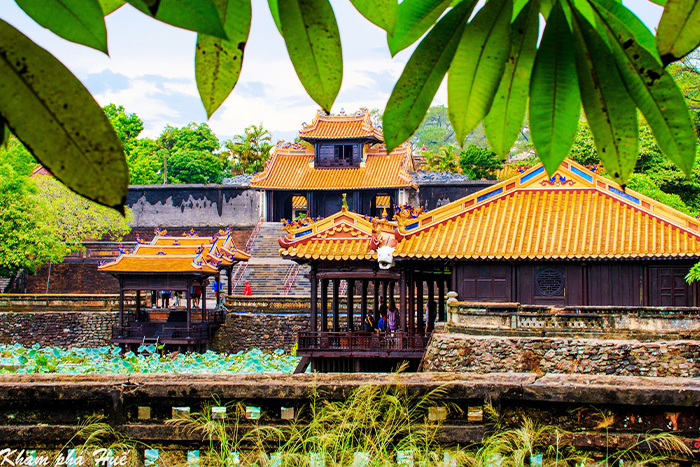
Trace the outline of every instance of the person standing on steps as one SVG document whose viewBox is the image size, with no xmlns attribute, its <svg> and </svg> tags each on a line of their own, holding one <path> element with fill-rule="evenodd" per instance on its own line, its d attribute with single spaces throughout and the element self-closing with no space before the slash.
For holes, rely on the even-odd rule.
<svg viewBox="0 0 700 467">
<path fill-rule="evenodd" d="M 243 294 L 245 296 L 250 296 L 254 295 L 252 293 L 251 285 L 250 287 L 249 281 L 246 280 Z"/>
</svg>

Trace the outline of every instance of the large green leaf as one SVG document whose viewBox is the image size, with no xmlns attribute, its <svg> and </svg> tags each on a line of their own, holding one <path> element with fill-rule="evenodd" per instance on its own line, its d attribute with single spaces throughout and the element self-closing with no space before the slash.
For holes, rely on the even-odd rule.
<svg viewBox="0 0 700 467">
<path fill-rule="evenodd" d="M 510 50 L 511 34 L 510 22 L 512 13 L 512 0 L 490 0 L 476 15 L 466 27 L 448 72 L 448 111 L 459 145 L 463 144 L 467 135 L 482 121 L 489 111 L 503 74 Z"/>
<path fill-rule="evenodd" d="M 278 0 L 268 0 L 268 6 L 276 26 L 281 35 L 282 34 L 282 30 L 280 21 L 279 14 Z"/>
<path fill-rule="evenodd" d="M 72 190 L 88 198 L 121 211 L 127 195 L 128 171 L 122 145 L 106 115 L 87 90 L 72 73 L 54 57 L 4 21 L 0 20 L 0 118 L 4 118 L 13 132 L 41 163 Z"/>
<path fill-rule="evenodd" d="M 423 35 L 438 19 L 451 3 L 452 0 L 405 0 L 398 6 L 398 16 L 393 33 L 389 33 L 387 37 L 389 47 L 392 57 L 413 43 Z"/>
<path fill-rule="evenodd" d="M 195 57 L 195 75 L 200 96 L 209 118 L 215 112 L 228 96 L 233 89 L 239 77 L 251 22 L 251 5 L 250 0 L 217 0 L 222 16 L 228 40 L 200 34 L 198 34 Z"/>
<path fill-rule="evenodd" d="M 659 146 L 666 156 L 688 175 L 692 172 L 697 143 L 695 129 L 683 96 L 675 81 L 655 57 L 634 40 L 634 35 L 627 27 L 629 23 L 620 21 L 618 17 L 610 15 L 605 9 L 596 9 L 601 15 L 601 23 L 606 29 L 618 69 L 630 95 L 650 125 Z M 596 8 L 601 0 L 597 0 L 594 4 Z"/>
<path fill-rule="evenodd" d="M 409 138 L 420 125 L 449 67 L 465 28 L 468 19 L 476 3 L 476 0 L 464 0 L 444 16 L 416 48 L 392 92 L 383 115 L 383 131 L 388 153 Z"/>
<path fill-rule="evenodd" d="M 533 66 L 530 87 L 529 121 L 530 133 L 538 155 L 549 174 L 553 174 L 563 160 L 568 154 L 577 132 L 581 109 L 581 104 L 574 52 L 571 46 L 573 38 L 561 5 L 557 2 L 551 10 Z"/>
<path fill-rule="evenodd" d="M 635 14 L 615 0 L 591 0 L 590 3 L 593 7 L 597 15 L 601 15 L 607 21 L 613 21 L 625 28 L 627 39 L 632 39 L 638 46 L 644 49 L 661 63 L 656 46 L 656 39 L 647 27 Z M 583 3 L 589 3 L 588 0 L 579 0 Z"/>
<path fill-rule="evenodd" d="M 502 156 L 507 156 L 522 127 L 526 112 L 529 89 L 530 77 L 535 56 L 539 27 L 539 0 L 533 0 L 526 5 L 512 25 L 512 38 L 511 51 L 501 80 L 488 115 L 484 120 L 484 130 L 489 143 L 496 153 Z"/>
<path fill-rule="evenodd" d="M 665 6 L 664 11 L 658 26 L 656 38 L 658 51 L 662 58 L 664 65 L 682 58 L 700 45 L 700 0 L 668 0 Z"/>
<path fill-rule="evenodd" d="M 133 6 L 145 13 L 163 22 L 174 26 L 217 37 L 227 39 L 222 19 L 218 11 L 214 0 L 126 0 Z"/>
<path fill-rule="evenodd" d="M 6 123 L 4 119 L 0 117 L 0 147 L 4 147 L 7 151 L 9 144 L 9 134 L 10 136 L 9 128 Z"/>
<path fill-rule="evenodd" d="M 397 0 L 351 0 L 356 9 L 366 18 L 371 22 L 391 34 L 394 30 L 396 24 L 398 12 L 398 4 Z"/>
<path fill-rule="evenodd" d="M 100 5 L 104 16 L 106 16 L 110 14 L 118 9 L 126 3 L 126 0 L 99 0 Z"/>
<path fill-rule="evenodd" d="M 16 0 L 17 4 L 31 17 L 39 24 L 65 39 L 74 42 L 108 53 L 106 28 L 102 8 L 98 0 L 45 0 L 38 2 L 34 0 Z"/>
<path fill-rule="evenodd" d="M 342 51 L 338 28 L 332 8 L 328 0 L 286 0 L 279 3 L 279 13 L 283 34 L 289 55 L 297 74 L 310 97 L 328 113 L 341 87 L 343 70 Z"/>
<path fill-rule="evenodd" d="M 584 110 L 588 123 L 594 136 L 597 152 L 607 171 L 614 179 L 623 185 L 627 183 L 629 176 L 633 173 L 638 155 L 638 125 L 636 107 L 619 74 L 614 60 L 606 44 L 593 27 L 580 13 L 574 9 L 572 19 L 578 76 Z"/>
</svg>

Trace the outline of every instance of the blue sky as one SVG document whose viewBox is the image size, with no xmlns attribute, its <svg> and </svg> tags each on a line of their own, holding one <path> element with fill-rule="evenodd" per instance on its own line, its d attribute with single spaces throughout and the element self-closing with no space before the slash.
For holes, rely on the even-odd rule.
<svg viewBox="0 0 700 467">
<path fill-rule="evenodd" d="M 38 25 L 11 0 L 0 0 L 0 18 L 8 22 L 58 57 L 90 90 L 101 106 L 111 102 L 124 106 L 127 112 L 134 112 L 145 121 L 144 136 L 157 137 L 165 125 L 182 126 L 190 122 L 206 122 L 206 114 L 198 96 L 194 75 L 194 54 L 196 34 L 160 23 L 126 5 L 106 18 L 110 56 L 64 40 Z M 303 122 L 310 122 L 318 107 L 306 94 L 295 73 L 287 54 L 283 40 L 274 25 L 265 0 L 252 0 L 253 18 L 250 37 L 246 47 L 243 68 L 238 84 L 224 104 L 207 122 L 221 140 L 230 139 L 251 124 L 262 124 L 273 133 L 275 141 L 293 139 Z M 333 108 L 333 113 L 343 109 L 351 113 L 361 107 L 383 108 L 412 50 L 403 51 L 392 59 L 388 50 L 385 33 L 362 17 L 347 0 L 331 0 L 340 29 L 344 58 L 344 76 L 340 93 Z M 630 0 L 625 2 L 651 29 L 656 28 L 662 9 L 646 0 Z M 433 104 L 447 103 L 444 82 Z"/>
</svg>

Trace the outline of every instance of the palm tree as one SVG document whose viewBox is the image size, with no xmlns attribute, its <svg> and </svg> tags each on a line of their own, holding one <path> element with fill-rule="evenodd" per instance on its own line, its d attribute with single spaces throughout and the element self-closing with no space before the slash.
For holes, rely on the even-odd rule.
<svg viewBox="0 0 700 467">
<path fill-rule="evenodd" d="M 272 147 L 271 141 L 272 135 L 269 131 L 264 129 L 262 123 L 259 125 L 252 125 L 246 128 L 244 135 L 237 135 L 232 139 L 224 142 L 224 146 L 228 151 L 233 159 L 233 163 L 232 172 L 238 174 L 259 172 L 264 169 L 264 165 L 270 154 Z"/>
</svg>

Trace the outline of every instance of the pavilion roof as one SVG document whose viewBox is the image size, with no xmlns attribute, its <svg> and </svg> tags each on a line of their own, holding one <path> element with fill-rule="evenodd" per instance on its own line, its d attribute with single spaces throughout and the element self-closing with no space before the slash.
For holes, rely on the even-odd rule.
<svg viewBox="0 0 700 467">
<path fill-rule="evenodd" d="M 339 114 L 334 115 L 328 114 L 319 109 L 311 124 L 304 124 L 301 131 L 299 133 L 299 137 L 304 140 L 347 139 L 370 139 L 379 142 L 384 141 L 381 128 L 374 126 L 371 120 L 370 114 L 368 110 L 364 108 L 353 114 L 347 114 L 343 111 Z"/>
<path fill-rule="evenodd" d="M 376 248 L 393 238 L 396 223 L 360 215 L 343 208 L 341 211 L 327 218 L 310 221 L 285 223 L 286 236 L 278 240 L 281 246 L 280 253 L 283 257 L 313 259 L 343 260 L 347 259 L 376 258 Z"/>
<path fill-rule="evenodd" d="M 389 188 L 405 188 L 413 186 L 409 172 L 413 167 L 410 144 L 405 143 L 387 156 L 385 144 L 376 144 L 369 147 L 365 154 L 366 159 L 363 166 L 342 168 L 313 168 L 314 157 L 313 148 L 306 144 L 278 143 L 263 172 L 255 175 L 250 183 L 250 187 L 259 188 L 297 190 L 327 190 Z"/>
<path fill-rule="evenodd" d="M 171 236 L 165 231 L 157 229 L 155 238 L 149 244 L 140 242 L 131 252 L 123 251 L 114 261 L 100 265 L 99 269 L 106 272 L 119 273 L 215 273 L 222 267 L 229 266 L 235 262 L 248 260 L 250 255 L 237 249 L 233 240 L 230 230 L 220 231 L 212 237 L 200 237 L 193 234 L 179 237 Z"/>
<path fill-rule="evenodd" d="M 551 178 L 540 164 L 521 174 L 427 213 L 400 216 L 394 235 L 397 242 L 393 257 L 401 259 L 531 260 L 624 259 L 700 257 L 700 222 L 696 219 L 611 181 L 566 158 Z M 325 243 L 312 239 L 302 246 L 282 245 L 281 255 L 294 259 L 372 259 L 377 256 L 370 249 L 363 257 L 358 250 L 351 250 L 343 243 Z"/>
</svg>

